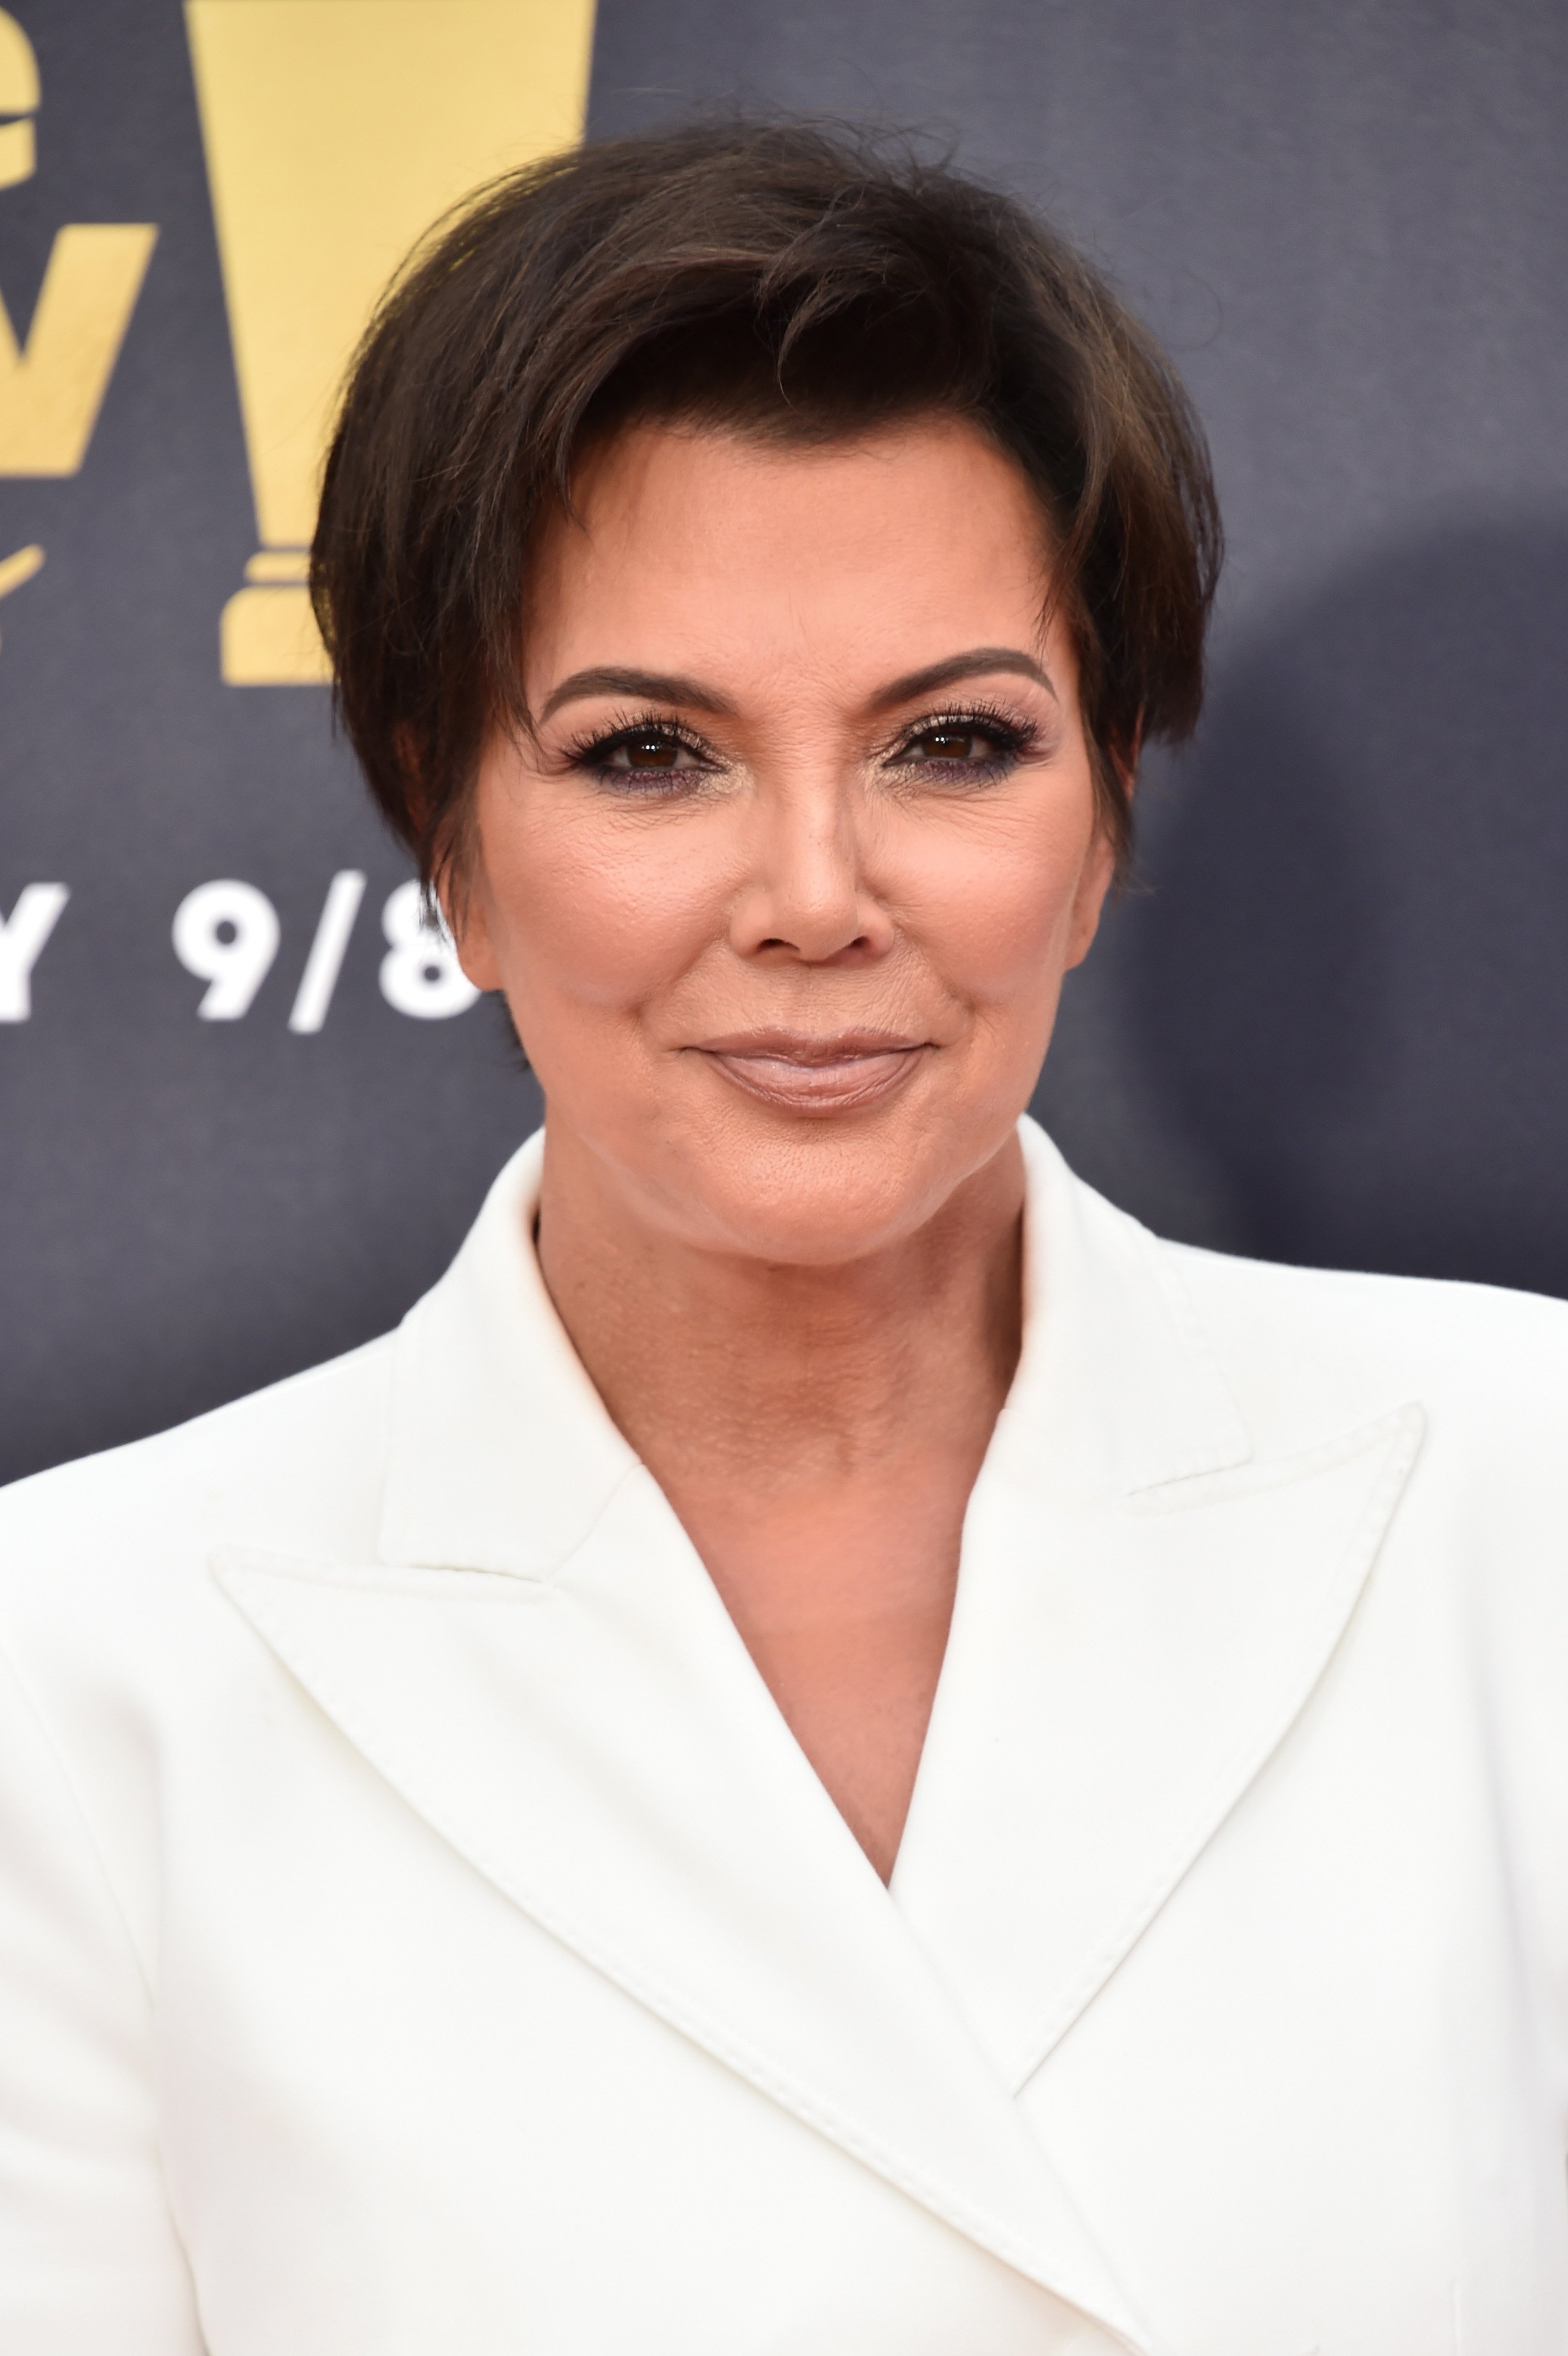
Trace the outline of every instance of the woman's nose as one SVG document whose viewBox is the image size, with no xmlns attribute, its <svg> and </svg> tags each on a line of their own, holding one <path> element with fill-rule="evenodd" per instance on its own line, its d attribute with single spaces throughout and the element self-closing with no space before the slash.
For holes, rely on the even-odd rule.
<svg viewBox="0 0 1568 2356">
<path fill-rule="evenodd" d="M 892 944 L 894 926 L 865 875 L 860 816 L 852 797 L 835 781 L 821 780 L 760 791 L 752 809 L 752 869 L 732 909 L 731 940 L 738 952 L 746 958 L 772 957 L 814 964 L 861 962 L 881 957 Z"/>
</svg>

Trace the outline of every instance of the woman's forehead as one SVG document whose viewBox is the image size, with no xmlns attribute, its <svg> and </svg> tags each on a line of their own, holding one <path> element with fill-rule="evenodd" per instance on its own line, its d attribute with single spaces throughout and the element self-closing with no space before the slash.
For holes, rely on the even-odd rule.
<svg viewBox="0 0 1568 2356">
<path fill-rule="evenodd" d="M 923 413 L 844 436 L 800 438 L 702 421 L 651 421 L 631 423 L 587 450 L 573 477 L 571 518 L 560 515 L 560 529 L 593 540 L 630 529 L 676 530 L 712 545 L 756 525 L 776 530 L 798 518 L 819 534 L 837 524 L 840 535 L 852 533 L 859 520 L 874 515 L 882 524 L 916 508 L 951 521 L 988 512 L 1005 516 L 1009 533 L 1043 534 L 1046 521 L 1036 492 L 1022 469 L 981 427 L 959 416 Z"/>
<path fill-rule="evenodd" d="M 1048 575 L 1043 524 L 1029 484 L 985 436 L 958 420 L 920 420 L 848 443 L 795 447 L 733 433 L 655 426 L 631 428 L 596 454 L 581 480 L 574 517 L 558 516 L 539 535 L 525 624 L 530 703 L 539 710 L 542 675 L 609 663 L 686 667 L 693 647 L 754 665 L 835 657 L 835 669 L 880 670 L 891 679 L 945 661 L 964 648 L 997 645 L 1040 650 Z"/>
</svg>

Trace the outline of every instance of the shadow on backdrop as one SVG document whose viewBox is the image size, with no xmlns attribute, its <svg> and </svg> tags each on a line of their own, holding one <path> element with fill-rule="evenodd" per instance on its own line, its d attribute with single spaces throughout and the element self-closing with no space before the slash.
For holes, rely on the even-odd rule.
<svg viewBox="0 0 1568 2356">
<path fill-rule="evenodd" d="M 1384 553 L 1294 604 L 1221 661 L 1200 741 L 1153 798 L 1141 866 L 1148 887 L 1119 910 L 1107 942 L 1122 1037 L 1182 1144 L 1217 1164 L 1229 1206 L 1229 1248 L 1277 1259 L 1478 1280 L 1568 1295 L 1568 739 L 1563 711 L 1568 638 L 1568 517 L 1535 523 L 1475 523 Z"/>
</svg>

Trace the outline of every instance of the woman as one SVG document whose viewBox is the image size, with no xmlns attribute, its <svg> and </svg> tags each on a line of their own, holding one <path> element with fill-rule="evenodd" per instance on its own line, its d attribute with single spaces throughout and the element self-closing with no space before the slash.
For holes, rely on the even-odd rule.
<svg viewBox="0 0 1568 2356">
<path fill-rule="evenodd" d="M 1067 969 L 1084 955 L 1125 836 L 1140 743 L 1191 725 L 1218 534 L 1199 435 L 1169 372 L 1092 272 L 1002 197 L 803 128 L 698 132 L 592 149 L 496 188 L 405 278 L 359 355 L 325 480 L 315 579 L 345 718 L 378 799 L 442 899 L 473 980 L 502 995 L 545 1088 L 547 1129 L 505 1169 L 453 1268 L 391 1338 L 168 1436 L 20 1486 L 0 1508 L 0 2323 L 14 2356 L 354 2356 L 1137 2351 L 1147 2356 L 1554 2356 L 1568 2340 L 1568 1631 L 1560 1463 L 1568 1337 L 1560 1306 L 1474 1290 L 1256 1267 L 1158 1243 L 1075 1181 L 1024 1113 Z"/>
</svg>

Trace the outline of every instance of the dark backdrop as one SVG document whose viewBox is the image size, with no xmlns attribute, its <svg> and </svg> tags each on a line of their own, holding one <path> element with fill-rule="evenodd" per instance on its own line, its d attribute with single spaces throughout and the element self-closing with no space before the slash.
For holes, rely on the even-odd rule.
<svg viewBox="0 0 1568 2356">
<path fill-rule="evenodd" d="M 1480 1279 L 1568 1293 L 1568 1094 L 1559 1076 L 1568 1013 L 1568 764 L 1559 711 L 1568 645 L 1568 9 L 1547 0 L 600 0 L 589 115 L 591 137 L 733 100 L 918 123 L 1047 208 L 1092 248 L 1177 353 L 1211 433 L 1232 542 L 1209 715 L 1196 748 L 1147 777 L 1138 878 L 1070 994 L 1037 1104 L 1080 1171 L 1167 1233 L 1264 1256 Z M 37 543 L 47 561 L 0 602 L 0 920 L 29 884 L 62 882 L 71 896 L 31 971 L 31 1014 L 0 1023 L 0 1476 L 147 1431 L 381 1331 L 441 1269 L 496 1168 L 539 1109 L 489 1004 L 442 1021 L 411 1020 L 378 989 L 380 906 L 406 871 L 366 815 L 319 688 L 223 686 L 214 622 L 256 540 L 185 31 L 176 0 L 16 0 L 43 76 L 37 173 L 0 192 L 0 292 L 22 334 L 61 222 L 154 221 L 161 233 L 82 466 L 69 477 L 0 480 L 0 559 Z M 248 881 L 278 912 L 279 953 L 243 1020 L 207 1023 L 169 939 L 175 906 L 213 878 Z M 351 868 L 369 882 L 325 1024 L 302 1036 L 286 1021 L 330 877 Z"/>
</svg>

